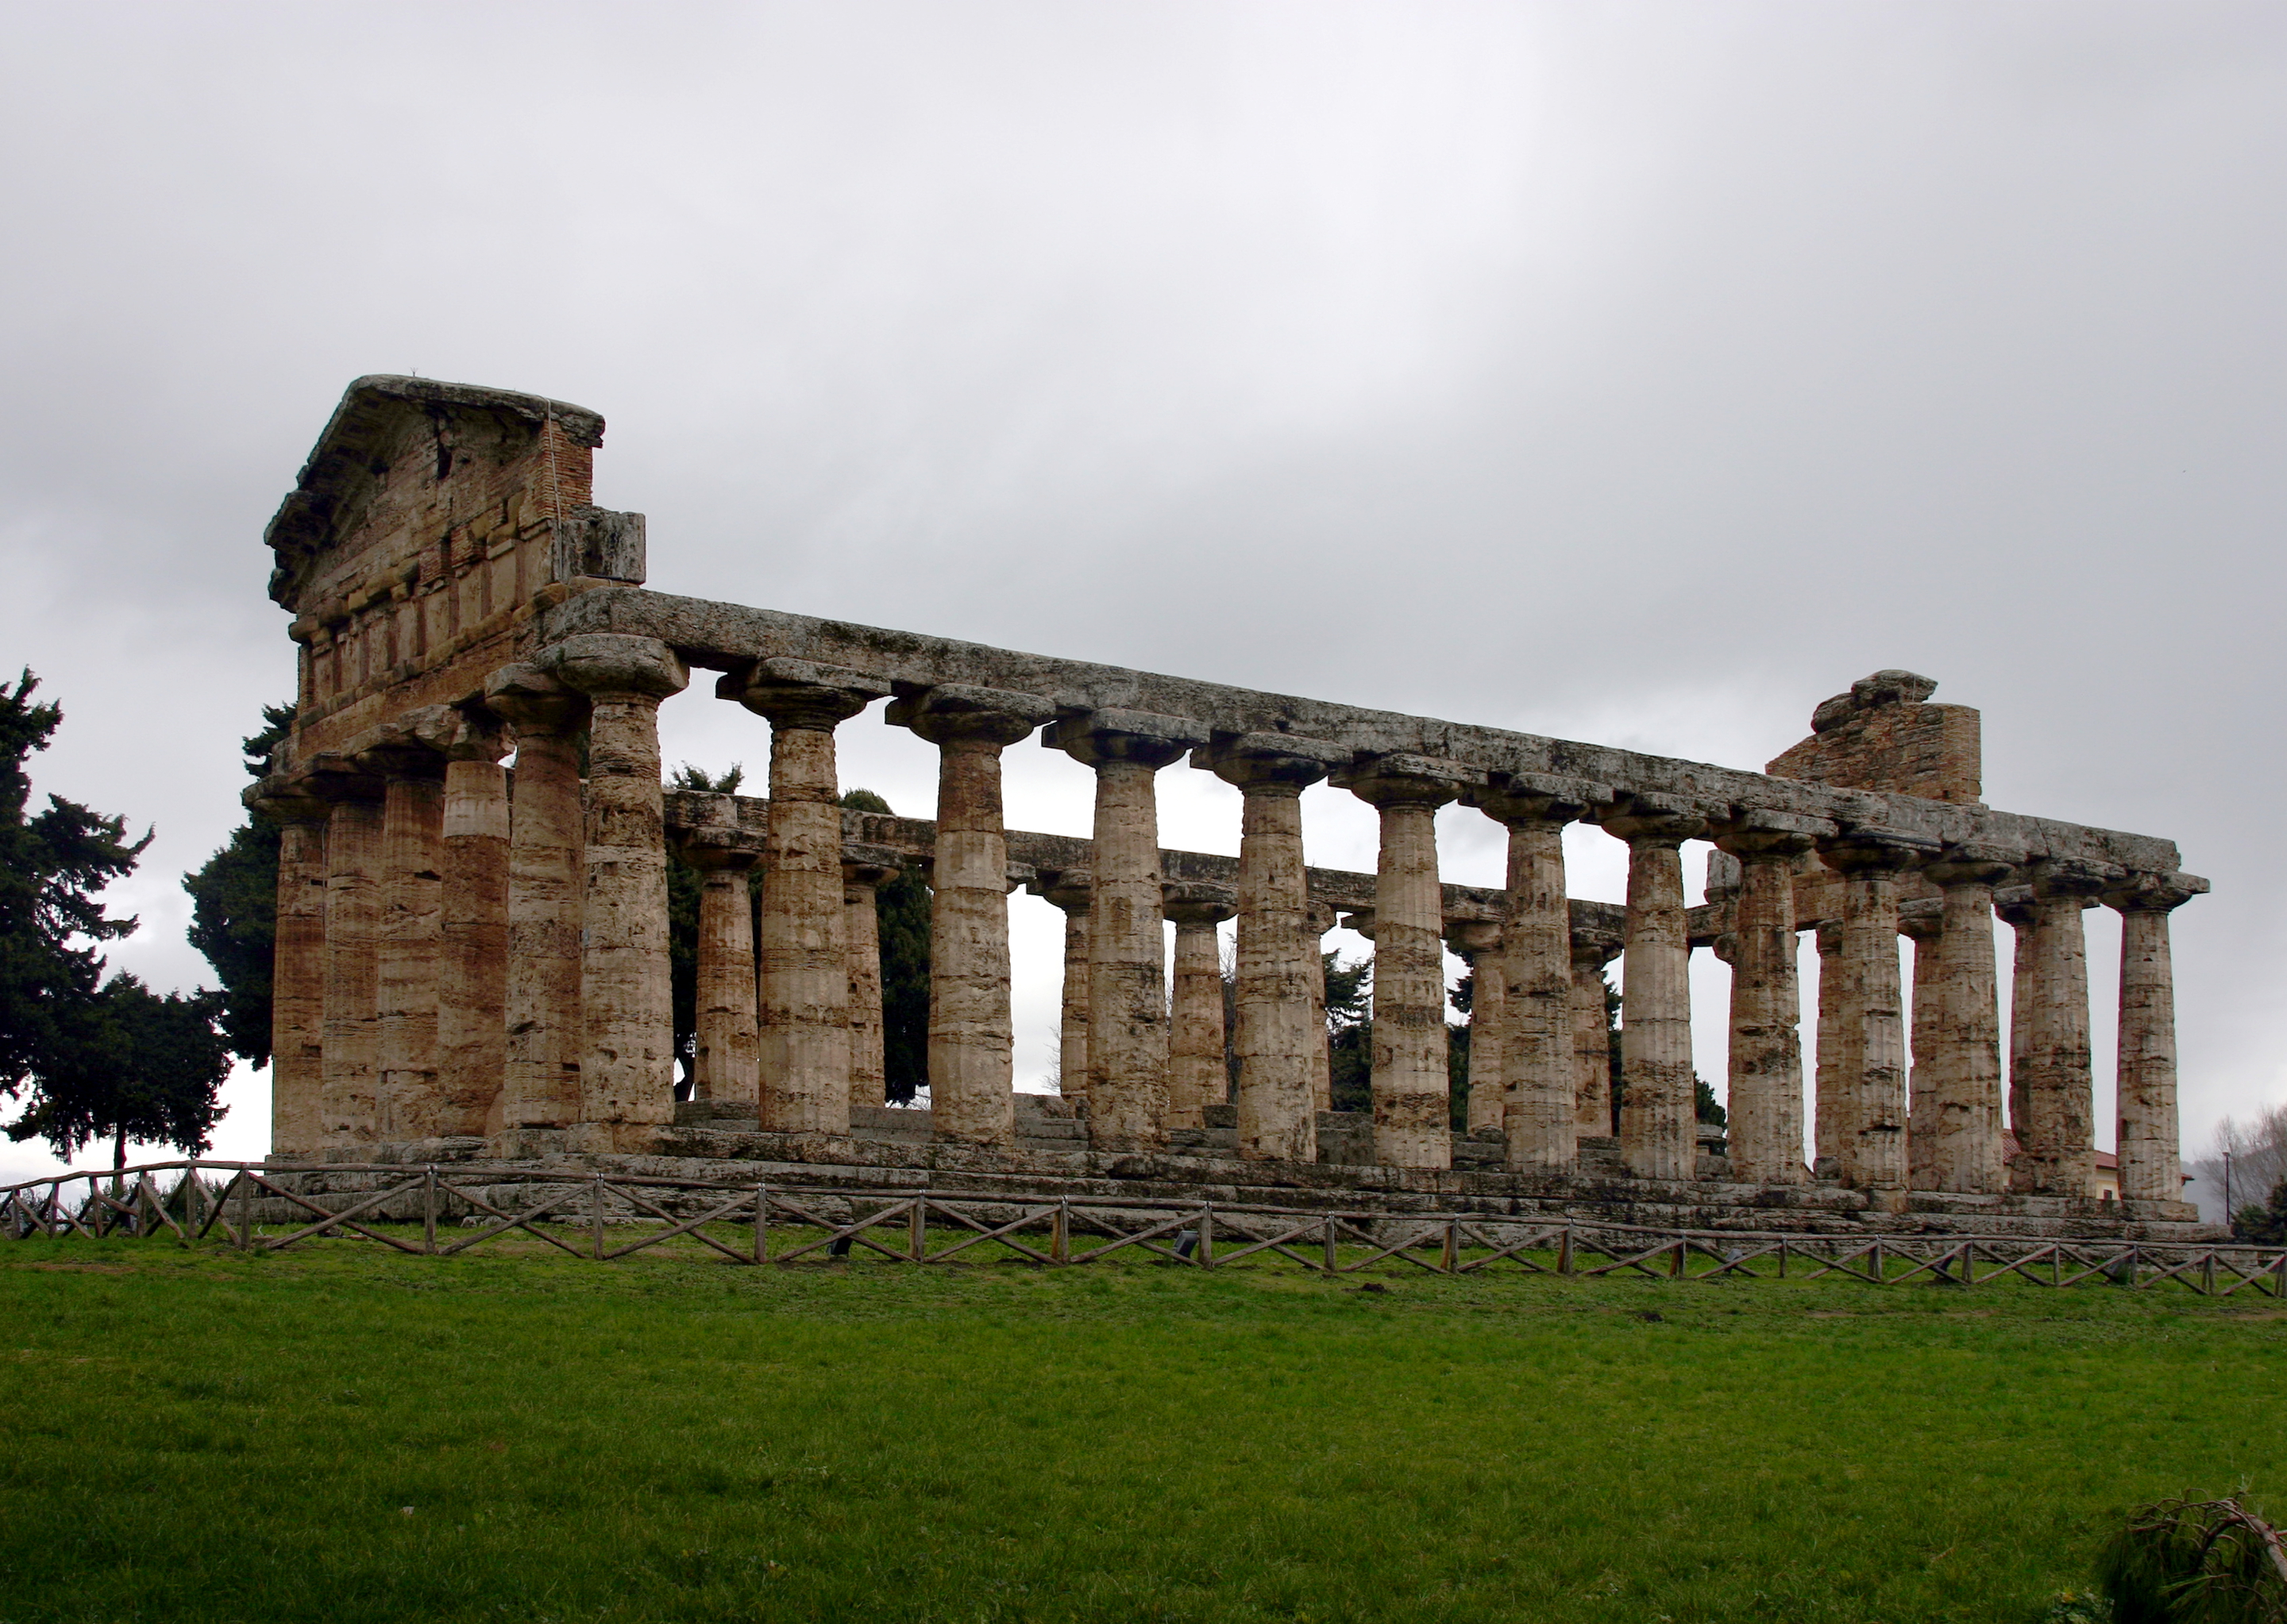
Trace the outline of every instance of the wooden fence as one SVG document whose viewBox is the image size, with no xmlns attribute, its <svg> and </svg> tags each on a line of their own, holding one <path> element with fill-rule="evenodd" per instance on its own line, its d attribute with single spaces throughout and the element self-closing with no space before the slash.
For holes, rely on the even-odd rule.
<svg viewBox="0 0 2287 1624">
<path fill-rule="evenodd" d="M 2218 1298 L 2242 1291 L 2287 1300 L 2287 1250 L 2248 1247 L 1980 1236 L 1903 1237 L 1667 1230 L 1575 1219 L 1547 1220 L 1465 1213 L 1401 1215 L 1167 1200 L 929 1192 L 869 1192 L 592 1172 L 333 1164 L 303 1172 L 236 1162 L 170 1161 L 108 1172 L 77 1172 L 0 1188 L 0 1236 L 12 1239 L 171 1234 L 185 1246 L 220 1238 L 240 1248 L 277 1252 L 320 1237 L 356 1236 L 408 1254 L 452 1256 L 518 1232 L 579 1260 L 612 1261 L 685 1236 L 735 1264 L 788 1265 L 864 1256 L 914 1265 L 996 1257 L 1041 1266 L 1079 1266 L 1127 1255 L 1209 1270 L 1253 1259 L 1336 1275 L 1409 1265 L 1440 1274 L 1472 1274 L 1503 1265 L 1525 1272 L 1587 1277 L 1629 1273 L 1682 1279 L 1843 1277 L 1874 1286 L 1924 1281 L 1971 1287 L 2008 1276 L 2050 1288 L 2094 1282 L 2141 1289 L 2172 1285 Z M 355 1191 L 300 1189 L 311 1175 L 375 1181 Z M 182 1175 L 163 1191 L 155 1175 Z"/>
</svg>

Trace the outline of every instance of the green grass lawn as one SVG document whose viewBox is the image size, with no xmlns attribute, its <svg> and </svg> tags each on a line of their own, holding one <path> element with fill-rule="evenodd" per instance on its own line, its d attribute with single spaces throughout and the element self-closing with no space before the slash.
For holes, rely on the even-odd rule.
<svg viewBox="0 0 2287 1624">
<path fill-rule="evenodd" d="M 1381 1293 L 1281 1266 L 1202 1271 L 1143 1261 L 1045 1272 L 1015 1264 L 756 1269 L 653 1253 L 606 1266 L 542 1256 L 400 1256 L 347 1240 L 269 1257 L 119 1238 L 0 1244 L 0 1620 L 2040 1620 L 2127 1506 L 2184 1490 L 2287 1501 L 2287 1311 L 2271 1302 L 2109 1288 L 1474 1277 L 1389 1272 Z"/>
</svg>

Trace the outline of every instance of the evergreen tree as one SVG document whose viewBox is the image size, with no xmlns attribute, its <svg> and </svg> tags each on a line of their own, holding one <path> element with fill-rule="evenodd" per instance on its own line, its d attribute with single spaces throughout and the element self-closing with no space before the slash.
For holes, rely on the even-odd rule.
<svg viewBox="0 0 2287 1624">
<path fill-rule="evenodd" d="M 128 1141 L 165 1144 L 194 1155 L 208 1149 L 213 1127 L 228 1110 L 217 1103 L 218 1091 L 230 1073 L 232 1049 L 215 1024 L 222 996 L 213 992 L 156 994 L 131 974 L 116 974 L 91 996 L 69 1059 L 44 1074 L 32 1105 L 7 1131 L 17 1141 L 39 1137 L 67 1159 L 91 1143 L 112 1140 L 115 1167 L 125 1167 Z"/>
<path fill-rule="evenodd" d="M 229 1068 L 227 1044 L 215 1030 L 216 994 L 155 995 L 133 976 L 120 975 L 99 986 L 105 964 L 96 944 L 129 934 L 137 922 L 108 917 L 98 893 L 132 871 L 151 837 L 129 843 L 123 820 L 51 795 L 44 811 L 31 814 L 28 757 L 47 745 L 62 717 L 59 706 L 31 702 L 37 681 L 26 670 L 12 690 L 0 690 L 0 1097 L 31 1094 L 27 1110 L 6 1129 L 14 1141 L 41 1137 L 67 1158 L 92 1141 L 110 1137 L 122 1165 L 129 1139 L 164 1142 L 194 1153 L 204 1149 L 221 1111 L 214 1097 Z"/>
<path fill-rule="evenodd" d="M 233 1053 L 259 1067 L 268 1064 L 272 1028 L 272 985 L 281 831 L 274 820 L 249 808 L 244 821 L 201 868 L 185 876 L 182 886 L 193 899 L 193 919 L 187 939 L 210 962 L 221 986 L 216 1006 L 218 1025 Z M 241 742 L 247 772 L 257 779 L 270 772 L 273 754 L 292 726 L 294 706 L 264 706 L 262 729 Z"/>
<path fill-rule="evenodd" d="M 1370 1112 L 1372 1055 L 1371 986 L 1373 960 L 1363 955 L 1354 963 L 1344 962 L 1337 951 L 1322 955 L 1326 987 L 1326 1005 L 1330 1053 L 1330 1089 L 1333 1108 L 1339 1111 Z"/>
<path fill-rule="evenodd" d="M 2230 1217 L 2233 1240 L 2247 1244 L 2287 1247 L 2287 1179 L 2275 1184 L 2265 1204 L 2247 1203 Z"/>
</svg>

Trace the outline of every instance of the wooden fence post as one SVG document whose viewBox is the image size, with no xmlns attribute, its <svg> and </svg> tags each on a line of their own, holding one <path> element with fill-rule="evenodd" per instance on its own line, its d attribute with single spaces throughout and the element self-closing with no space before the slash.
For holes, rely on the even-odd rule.
<svg viewBox="0 0 2287 1624">
<path fill-rule="evenodd" d="M 758 1181 L 756 1187 L 753 1250 L 754 1261 L 758 1265 L 769 1262 L 767 1237 L 768 1208 L 769 1199 L 766 1181 Z"/>
<path fill-rule="evenodd" d="M 600 1169 L 594 1174 L 591 1194 L 591 1224 L 593 1256 L 596 1260 L 602 1260 L 604 1253 L 604 1176 Z"/>
<path fill-rule="evenodd" d="M 1458 1265 L 1459 1234 L 1459 1220 L 1449 1216 L 1445 1223 L 1441 1250 L 1440 1271 L 1449 1274 L 1455 1272 Z"/>
<path fill-rule="evenodd" d="M 1051 1239 L 1051 1261 L 1056 1264 L 1069 1264 L 1071 1260 L 1070 1243 L 1069 1198 L 1060 1196 L 1053 1222 Z"/>
<path fill-rule="evenodd" d="M 925 1189 L 913 1197 L 908 1214 L 909 1260 L 919 1264 L 925 1260 L 927 1192 Z"/>
<path fill-rule="evenodd" d="M 436 1230 L 438 1213 L 438 1186 L 436 1168 L 431 1164 L 425 1168 L 423 1189 L 423 1235 L 425 1254 L 433 1256 L 436 1251 Z"/>
<path fill-rule="evenodd" d="M 1324 1269 L 1331 1276 L 1339 1273 L 1337 1242 L 1337 1220 L 1331 1212 L 1324 1218 L 1323 1242 Z"/>
<path fill-rule="evenodd" d="M 1213 1268 L 1214 1223 L 1212 1202 L 1204 1203 L 1197 1224 L 1198 1240 L 1196 1261 L 1203 1268 Z"/>
<path fill-rule="evenodd" d="M 1574 1271 L 1572 1250 L 1572 1232 L 1571 1226 L 1567 1226 L 1560 1232 L 1557 1253 L 1557 1272 L 1562 1276 L 1570 1276 Z"/>
</svg>

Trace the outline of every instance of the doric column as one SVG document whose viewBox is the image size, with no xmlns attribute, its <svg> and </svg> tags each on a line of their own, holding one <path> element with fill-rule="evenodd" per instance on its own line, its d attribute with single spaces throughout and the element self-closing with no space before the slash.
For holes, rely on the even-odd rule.
<svg viewBox="0 0 2287 1624">
<path fill-rule="evenodd" d="M 1099 1151 L 1146 1151 L 1162 1145 L 1167 1102 L 1167 1026 L 1155 775 L 1185 751 L 1207 741 L 1207 730 L 1186 718 L 1121 709 L 1100 709 L 1054 724 L 1042 737 L 1044 744 L 1064 750 L 1096 771 L 1094 900 L 1091 909 L 1088 1096 L 1090 1143 Z"/>
<path fill-rule="evenodd" d="M 2030 1073 L 2027 1061 L 2033 1029 L 2036 913 L 2030 884 L 2017 884 L 1996 891 L 1994 902 L 1995 913 L 2013 931 L 2010 1016 L 2006 1088 L 2007 1128 L 2019 1140 L 2020 1160 L 2029 1113 L 2024 1088 Z M 2027 1188 L 2023 1168 L 2013 1167 L 2008 1169 L 2011 1189 Z"/>
<path fill-rule="evenodd" d="M 498 1117 L 504 1130 L 567 1127 L 580 1121 L 582 1097 L 580 1073 L 583 1043 L 581 991 L 584 828 L 577 739 L 589 714 L 586 698 L 532 664 L 517 664 L 496 671 L 486 685 L 486 707 L 508 723 L 515 749 L 509 836 L 506 1068 Z"/>
<path fill-rule="evenodd" d="M 758 1116 L 756 978 L 753 912 L 748 875 L 764 855 L 763 832 L 728 820 L 699 823 L 679 830 L 674 843 L 675 856 L 701 875 L 694 970 L 694 1043 L 692 1071 L 692 1097 L 716 1103 L 715 1117 Z"/>
<path fill-rule="evenodd" d="M 442 757 L 408 736 L 360 753 L 357 764 L 385 784 L 376 929 L 376 1136 L 385 1143 L 430 1137 L 438 1131 L 438 966 L 441 946 Z"/>
<path fill-rule="evenodd" d="M 1818 963 L 1816 997 L 1816 1050 L 1813 1092 L 1814 1172 L 1820 1177 L 1839 1176 L 1844 1143 L 1855 1137 L 1855 1097 L 1842 1080 L 1855 1076 L 1857 1025 L 1851 1012 L 1840 920 L 1822 920 L 1813 928 L 1814 945 Z"/>
<path fill-rule="evenodd" d="M 1225 1058 L 1223 987 L 1217 926 L 1239 912 L 1235 889 L 1208 883 L 1185 882 L 1163 884 L 1163 913 L 1175 926 L 1169 1048 L 1167 1127 L 1203 1129 L 1205 1106 L 1224 1103 L 1230 1087 Z"/>
<path fill-rule="evenodd" d="M 1690 954 L 1680 851 L 1682 842 L 1705 833 L 1707 820 L 1697 809 L 1666 797 L 1644 795 L 1631 797 L 1601 820 L 1604 828 L 1630 845 L 1623 982 L 1620 1134 L 1622 1153 L 1630 1174 L 1640 1178 L 1690 1179 L 1697 1169 L 1696 1113 L 1689 983 Z"/>
<path fill-rule="evenodd" d="M 2041 860 L 2030 866 L 2035 921 L 2025 1088 L 2026 1120 L 2019 1129 L 2022 1173 L 2031 1192 L 2080 1197 L 2093 1195 L 2093 1097 L 2086 955 L 2082 914 L 2121 872 L 2095 864 L 2065 860 Z"/>
<path fill-rule="evenodd" d="M 1465 1119 L 1466 1131 L 1502 1130 L 1508 1097 L 1504 1063 L 1506 987 L 1500 953 L 1501 925 L 1498 921 L 1453 920 L 1445 923 L 1444 947 L 1468 967 L 1471 983 L 1468 1053 L 1468 1091 Z"/>
<path fill-rule="evenodd" d="M 383 862 L 383 785 L 356 772 L 341 757 L 320 757 L 312 787 L 330 804 L 325 844 L 328 867 L 324 924 L 325 952 L 320 1098 L 321 1129 L 327 1148 L 359 1147 L 376 1142 L 377 1125 L 379 890 Z"/>
<path fill-rule="evenodd" d="M 940 1138 L 1005 1147 L 1014 1142 L 1013 1044 L 1008 927 L 1009 871 L 1001 790 L 1001 752 L 1050 719 L 1055 708 L 1037 695 L 946 684 L 891 704 L 886 719 L 938 746 L 940 754 L 938 818 L 932 860 L 931 964 L 928 1060 L 934 1133 Z"/>
<path fill-rule="evenodd" d="M 1838 967 L 1841 1001 L 1835 1030 L 1841 1050 L 1833 1084 L 1848 1100 L 1849 1130 L 1837 1145 L 1842 1178 L 1855 1187 L 1889 1193 L 1906 1189 L 1906 1056 L 1903 986 L 1899 970 L 1898 879 L 1934 848 L 1932 843 L 1887 831 L 1857 831 L 1819 843 L 1821 861 L 1844 876 Z"/>
<path fill-rule="evenodd" d="M 1941 994 L 1939 960 L 1943 920 L 1937 899 L 1917 899 L 1899 904 L 1899 933 L 1912 943 L 1908 998 L 1907 1146 L 1908 1187 L 1918 1190 L 1936 1189 L 1934 1157 L 1936 1137 L 1935 1075 L 1928 1064 L 1929 1052 L 1936 1045 Z"/>
<path fill-rule="evenodd" d="M 1505 911 L 1491 959 L 1495 1076 L 1500 1089 L 1497 1113 L 1480 1114 L 1475 1082 L 1478 1058 L 1473 1014 L 1471 1127 L 1499 1126 L 1504 1133 L 1508 1167 L 1519 1171 L 1570 1172 L 1577 1163 L 1579 1086 L 1571 920 L 1562 838 L 1563 828 L 1613 795 L 1602 786 L 1506 772 L 1469 796 L 1471 804 L 1508 828 Z M 1484 1001 L 1489 990 L 1486 957 L 1476 967 L 1476 1000 Z"/>
<path fill-rule="evenodd" d="M 843 887 L 843 945 L 848 973 L 849 1098 L 851 1107 L 880 1108 L 886 1104 L 885 1031 L 879 930 L 879 887 L 898 876 L 903 866 L 898 853 L 885 847 L 845 844 L 842 856 Z"/>
<path fill-rule="evenodd" d="M 581 1114 L 598 1148 L 647 1149 L 657 1128 L 673 1121 L 675 1065 L 662 786 L 657 730 L 659 701 L 688 685 L 688 669 L 669 646 L 655 638 L 590 633 L 566 639 L 542 654 L 542 668 L 590 699 L 582 907 Z"/>
<path fill-rule="evenodd" d="M 1060 1012 L 1059 1091 L 1063 1097 L 1082 1101 L 1088 1097 L 1089 947 L 1093 883 L 1089 870 L 1064 868 L 1044 876 L 1039 887 L 1041 894 L 1061 911 L 1065 918 Z"/>
<path fill-rule="evenodd" d="M 281 840 L 272 986 L 272 1150 L 273 1153 L 300 1155 L 323 1149 L 323 1030 L 327 965 L 325 923 L 328 875 L 325 833 L 329 807 L 302 782 L 273 778 L 249 788 L 247 802 L 280 826 Z"/>
<path fill-rule="evenodd" d="M 1740 860 L 1740 877 L 1734 907 L 1727 1120 L 1728 1155 L 1733 1177 L 1739 1182 L 1778 1186 L 1802 1183 L 1804 1112 L 1793 880 L 1800 860 L 1832 826 L 1816 820 L 1752 808 L 1718 831 L 1717 845 Z"/>
<path fill-rule="evenodd" d="M 437 991 L 438 1133 L 453 1136 L 487 1136 L 500 1129 L 507 1054 L 510 830 L 507 774 L 499 760 L 509 746 L 495 717 L 458 717 L 459 725 L 445 742 L 439 916 L 440 953 Z"/>
<path fill-rule="evenodd" d="M 1623 950 L 1624 938 L 1575 930 L 1570 942 L 1571 994 L 1570 1003 L 1574 1067 L 1573 1121 L 1576 1148 L 1580 1138 L 1612 1138 L 1612 1073 L 1605 969 Z"/>
<path fill-rule="evenodd" d="M 2106 890 L 2103 899 L 2121 913 L 2123 950 L 2119 990 L 2117 1090 L 2120 1192 L 2125 1200 L 2181 1201 L 2173 994 L 2169 920 L 2172 910 L 2210 889 L 2205 880 L 2188 874 L 2136 874 Z"/>
<path fill-rule="evenodd" d="M 1451 1167 L 1450 1099 L 1443 956 L 1443 906 L 1434 824 L 1435 811 L 1484 776 L 1456 762 L 1394 753 L 1345 770 L 1333 780 L 1376 807 L 1381 819 L 1374 911 L 1372 1086 L 1376 1161 L 1387 1166 L 1440 1168 Z"/>
<path fill-rule="evenodd" d="M 1326 741 L 1280 734 L 1245 734 L 1200 748 L 1192 760 L 1241 791 L 1243 797 L 1237 907 L 1234 1049 L 1239 1064 L 1236 1101 L 1239 1154 L 1252 1160 L 1316 1161 L 1315 1117 L 1322 1078 L 1327 1071 L 1323 963 L 1311 931 L 1300 799 L 1302 790 L 1349 759 L 1350 751 Z"/>
<path fill-rule="evenodd" d="M 843 937 L 842 827 L 834 729 L 890 692 L 888 682 L 859 672 L 788 658 L 764 660 L 750 674 L 725 676 L 717 694 L 737 700 L 772 723 L 769 828 L 760 932 L 760 1075 L 762 1122 L 765 1129 L 845 1136 L 849 1130 L 848 970 Z"/>
<path fill-rule="evenodd" d="M 1943 891 L 1941 926 L 1935 941 L 1936 994 L 1933 1025 L 1926 1025 L 1919 1005 L 1924 947 L 1918 942 L 1916 961 L 1917 1009 L 1913 1053 L 1918 1114 L 1911 1127 L 1914 1188 L 1969 1193 L 1998 1193 L 2006 1189 L 1997 971 L 1992 922 L 1994 886 L 2009 875 L 2016 852 L 1966 844 L 1949 848 L 1922 873 Z"/>
<path fill-rule="evenodd" d="M 1310 1032 L 1313 1039 L 1309 1051 L 1310 1059 L 1311 1096 L 1316 1111 L 1331 1111 L 1331 1040 L 1326 1007 L 1326 953 L 1323 938 L 1339 923 L 1339 912 L 1331 906 L 1315 902 L 1309 904 L 1305 915 L 1306 945 L 1312 956 Z M 1315 1159 L 1316 1143 L 1314 1129 L 1310 1151 Z"/>
</svg>

